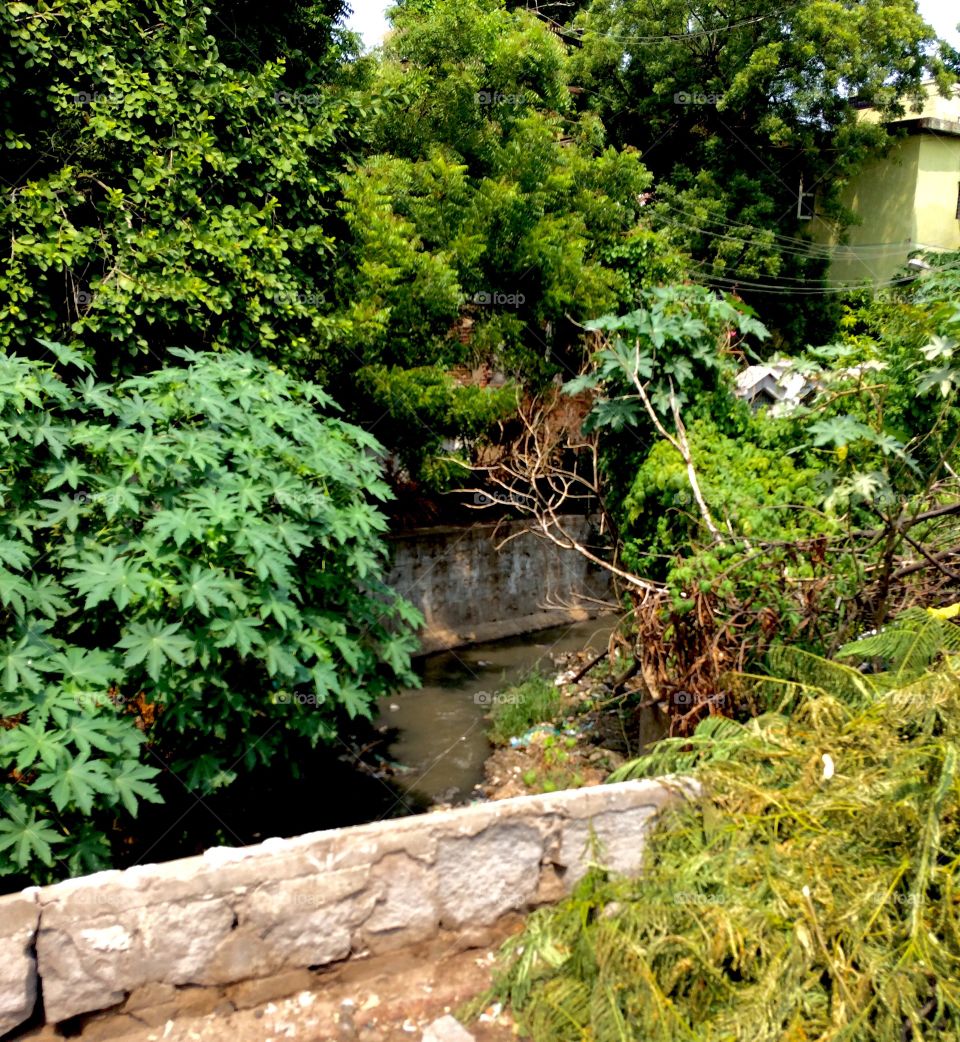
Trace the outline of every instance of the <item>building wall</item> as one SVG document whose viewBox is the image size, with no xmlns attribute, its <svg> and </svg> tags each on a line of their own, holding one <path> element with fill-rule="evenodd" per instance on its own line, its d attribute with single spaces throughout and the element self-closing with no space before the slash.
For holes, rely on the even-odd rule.
<svg viewBox="0 0 960 1042">
<path fill-rule="evenodd" d="M 925 118 L 932 118 L 953 121 L 960 119 L 960 86 L 954 86 L 949 97 L 943 97 L 935 88 L 934 84 L 927 84 L 927 97 L 919 115 Z M 910 118 L 919 114 L 908 107 L 905 118 Z"/>
<path fill-rule="evenodd" d="M 960 188 L 960 137 L 924 133 L 920 138 L 919 174 L 916 192 L 916 235 L 919 243 L 947 250 L 960 249 L 960 223 L 957 219 L 958 192 Z"/>
<path fill-rule="evenodd" d="M 960 222 L 956 218 L 960 172 L 960 135 L 929 129 L 914 133 L 897 143 L 887 157 L 868 164 L 843 194 L 842 202 L 861 218 L 861 223 L 848 229 L 846 245 L 839 245 L 836 227 L 817 216 L 810 224 L 815 242 L 836 247 L 828 277 L 840 281 L 886 281 L 900 273 L 911 252 L 918 249 L 953 250 L 960 248 Z M 949 97 L 941 96 L 932 82 L 926 84 L 926 100 L 919 110 L 907 105 L 904 120 L 930 119 L 960 125 L 960 86 L 954 87 Z M 873 122 L 879 117 L 875 110 L 864 109 L 859 118 Z"/>
<path fill-rule="evenodd" d="M 828 276 L 831 280 L 880 282 L 891 278 L 902 268 L 918 241 L 917 215 L 914 206 L 920 174 L 922 136 L 911 136 L 896 144 L 888 156 L 869 163 L 842 195 L 841 202 L 861 218 L 861 223 L 848 229 L 846 245 L 839 245 L 836 225 L 816 216 L 810 225 L 815 242 L 836 247 Z M 900 244 L 899 248 L 882 244 Z"/>
</svg>

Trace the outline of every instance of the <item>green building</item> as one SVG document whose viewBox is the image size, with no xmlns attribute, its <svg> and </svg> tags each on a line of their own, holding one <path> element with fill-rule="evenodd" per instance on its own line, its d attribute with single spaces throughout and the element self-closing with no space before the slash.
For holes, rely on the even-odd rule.
<svg viewBox="0 0 960 1042">
<path fill-rule="evenodd" d="M 861 222 L 849 228 L 842 244 L 837 226 L 815 212 L 811 217 L 811 232 L 816 242 L 833 247 L 830 280 L 884 282 L 894 278 L 905 265 L 911 253 L 918 250 L 940 251 L 960 249 L 960 88 L 955 88 L 952 98 L 944 98 L 932 91 L 922 111 L 892 124 L 906 132 L 885 157 L 870 162 L 844 191 L 841 201 L 857 215 Z"/>
</svg>

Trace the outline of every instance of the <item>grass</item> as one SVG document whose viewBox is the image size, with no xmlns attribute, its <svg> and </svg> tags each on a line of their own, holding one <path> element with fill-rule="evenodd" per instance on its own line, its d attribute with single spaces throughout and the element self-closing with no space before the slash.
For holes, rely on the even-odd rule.
<svg viewBox="0 0 960 1042">
<path fill-rule="evenodd" d="M 535 672 L 520 683 L 501 692 L 491 714 L 492 721 L 489 733 L 490 740 L 496 745 L 507 745 L 511 737 L 520 736 L 537 724 L 552 724 L 558 720 L 563 712 L 560 691 L 551 680 Z"/>
</svg>

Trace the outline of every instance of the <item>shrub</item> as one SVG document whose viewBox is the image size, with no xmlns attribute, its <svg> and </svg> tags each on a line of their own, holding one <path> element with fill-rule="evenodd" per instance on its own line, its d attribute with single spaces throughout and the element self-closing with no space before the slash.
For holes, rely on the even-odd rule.
<svg viewBox="0 0 960 1042">
<path fill-rule="evenodd" d="M 849 645 L 844 654 L 883 653 L 892 669 L 878 677 L 797 651 L 788 670 L 760 683 L 792 716 L 771 712 L 745 725 L 715 718 L 702 721 L 693 740 L 671 738 L 617 777 L 694 771 L 705 796 L 671 811 L 648 842 L 641 878 L 623 881 L 593 869 L 568 901 L 533 914 L 522 933 L 508 943 L 495 995 L 511 1002 L 524 1036 L 548 1042 L 630 1042 L 748 1042 L 838 1038 L 875 1042 L 956 1037 L 960 1021 L 956 968 L 960 955 L 957 909 L 960 714 L 959 631 L 952 622 L 923 625 L 917 611 L 879 643 Z"/>
<path fill-rule="evenodd" d="M 386 498 L 375 439 L 357 428 L 320 414 L 336 408 L 324 392 L 246 355 L 174 352 L 184 363 L 112 386 L 96 385 L 79 355 L 49 343 L 57 365 L 0 354 L 0 769 L 8 784 L 0 827 L 0 874 L 26 870 L 43 879 L 57 858 L 72 873 L 108 863 L 107 829 L 121 809 L 135 815 L 141 800 L 158 799 L 152 780 L 165 764 L 193 790 L 227 785 L 237 772 L 276 761 L 292 735 L 318 742 L 335 738 L 338 716 L 368 714 L 371 701 L 393 684 L 410 682 L 409 657 L 417 614 L 382 583 L 384 518 L 372 501 Z"/>
</svg>

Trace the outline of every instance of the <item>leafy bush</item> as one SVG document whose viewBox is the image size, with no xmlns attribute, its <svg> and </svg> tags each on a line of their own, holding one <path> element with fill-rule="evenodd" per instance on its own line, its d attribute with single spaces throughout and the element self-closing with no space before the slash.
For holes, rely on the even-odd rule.
<svg viewBox="0 0 960 1042">
<path fill-rule="evenodd" d="M 772 447 L 763 443 L 771 425 L 757 419 L 746 421 L 737 438 L 728 437 L 710 420 L 698 420 L 689 428 L 689 443 L 704 495 L 712 510 L 724 520 L 729 534 L 749 540 L 764 539 L 790 540 L 808 538 L 831 529 L 827 520 L 813 508 L 820 503 L 816 488 L 817 470 L 797 465 L 774 440 Z M 667 441 L 661 440 L 654 445 L 637 471 L 624 503 L 627 543 L 623 557 L 638 574 L 660 576 L 667 572 L 665 562 L 700 536 L 701 518 L 697 515 L 683 458 Z M 676 577 L 677 588 L 692 581 L 693 574 Z M 733 576 L 743 582 L 742 569 Z"/>
<path fill-rule="evenodd" d="M 146 356 L 167 344 L 242 349 L 312 360 L 333 334 L 317 308 L 334 242 L 322 225 L 333 183 L 329 153 L 344 116 L 344 105 L 315 89 L 290 91 L 281 62 L 262 61 L 251 71 L 232 69 L 219 57 L 215 29 L 231 40 L 233 56 L 254 57 L 224 22 L 249 21 L 248 13 L 228 4 L 220 16 L 185 0 L 67 0 L 53 8 L 28 1 L 0 7 L 0 110 L 6 139 L 0 153 L 0 175 L 19 190 L 5 195 L 0 220 L 10 250 L 0 277 L 0 347 L 16 346 L 35 336 L 67 340 L 77 337 L 97 351 L 101 370 L 152 367 Z M 258 14 L 259 28 L 266 31 L 271 19 Z"/>
<path fill-rule="evenodd" d="M 108 861 L 107 829 L 121 809 L 133 814 L 141 801 L 158 798 L 152 779 L 166 766 L 192 789 L 226 786 L 238 770 L 276 761 L 294 734 L 315 743 L 334 738 L 338 714 L 367 714 L 372 700 L 394 683 L 411 682 L 409 659 L 417 613 L 382 585 L 384 518 L 371 501 L 387 497 L 374 438 L 355 427 L 320 415 L 336 407 L 323 391 L 244 355 L 174 352 L 185 364 L 106 387 L 87 374 L 61 378 L 60 371 L 86 371 L 84 359 L 58 345 L 48 344 L 60 365 L 0 355 L 0 768 L 7 782 L 0 833 L 0 874 L 25 869 L 42 879 L 57 857 L 72 872 L 101 867 Z"/>
<path fill-rule="evenodd" d="M 521 735 L 536 724 L 551 723 L 559 717 L 561 710 L 561 698 L 559 690 L 550 680 L 537 673 L 501 693 L 492 712 L 491 740 L 497 744 L 507 744 L 510 738 Z"/>
<path fill-rule="evenodd" d="M 510 1001 L 522 1027 L 537 1042 L 702 1042 L 779 1042 L 829 1038 L 876 1042 L 955 1037 L 960 1029 L 960 925 L 956 900 L 960 809 L 960 676 L 955 655 L 947 655 L 939 669 L 879 695 L 867 676 L 858 694 L 848 693 L 847 671 L 823 659 L 811 683 L 781 682 L 803 692 L 789 720 L 774 713 L 743 726 L 728 720 L 704 720 L 695 743 L 674 739 L 654 751 L 647 770 L 631 768 L 632 775 L 695 767 L 705 797 L 669 813 L 648 844 L 644 874 L 638 880 L 612 880 L 601 870 L 592 870 L 569 901 L 534 913 L 522 934 L 509 942 L 495 994 Z"/>
<path fill-rule="evenodd" d="M 456 462 L 443 458 L 445 438 L 459 441 L 462 456 L 481 438 L 492 431 L 498 421 L 505 419 L 516 409 L 517 388 L 512 385 L 492 389 L 471 385 L 461 386 L 438 365 L 405 369 L 375 365 L 362 368 L 357 374 L 357 387 L 367 401 L 358 408 L 362 421 L 377 427 L 378 434 L 387 445 L 396 446 L 396 458 L 412 480 L 440 489 L 458 479 L 463 482 L 468 472 Z"/>
</svg>

